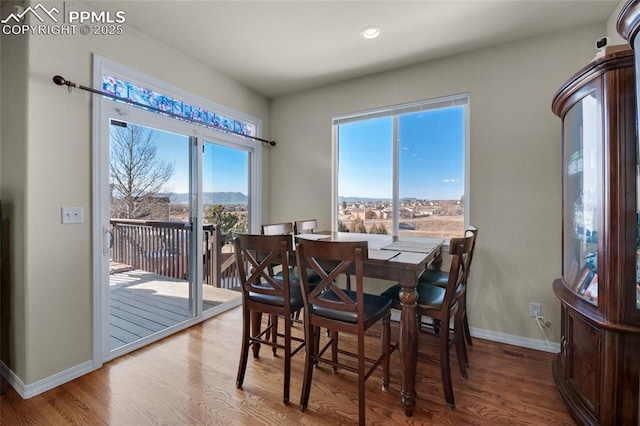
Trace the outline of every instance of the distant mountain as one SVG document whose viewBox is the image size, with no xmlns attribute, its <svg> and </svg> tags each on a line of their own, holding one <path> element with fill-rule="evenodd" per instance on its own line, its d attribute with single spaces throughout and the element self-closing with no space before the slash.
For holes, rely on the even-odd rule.
<svg viewBox="0 0 640 426">
<path fill-rule="evenodd" d="M 203 192 L 203 204 L 207 205 L 220 204 L 247 204 L 248 200 L 247 195 L 237 192 Z M 189 200 L 189 193 L 168 193 L 166 194 L 160 194 L 160 195 L 169 197 L 172 204 L 188 204 Z"/>
<path fill-rule="evenodd" d="M 340 196 L 338 201 L 340 205 L 344 202 L 350 203 L 363 202 L 361 203 L 384 202 L 389 202 L 393 201 L 389 198 L 378 198 L 356 197 L 344 197 Z M 441 201 L 443 200 L 437 200 L 425 198 L 426 199 L 419 199 L 415 197 L 407 197 L 403 198 L 399 198 L 401 202 L 407 202 L 423 200 Z"/>
<path fill-rule="evenodd" d="M 340 204 L 343 202 L 351 203 L 356 202 L 370 203 L 371 202 L 391 202 L 391 198 L 378 198 L 356 197 L 344 197 L 340 196 L 338 200 Z M 413 197 L 407 198 L 401 198 L 400 201 L 416 201 L 417 199 Z"/>
<path fill-rule="evenodd" d="M 380 201 L 389 202 L 392 200 L 389 198 L 378 198 L 356 197 L 344 197 L 340 196 L 338 200 L 340 204 L 344 202 L 350 203 L 357 202 L 375 202 Z"/>
</svg>

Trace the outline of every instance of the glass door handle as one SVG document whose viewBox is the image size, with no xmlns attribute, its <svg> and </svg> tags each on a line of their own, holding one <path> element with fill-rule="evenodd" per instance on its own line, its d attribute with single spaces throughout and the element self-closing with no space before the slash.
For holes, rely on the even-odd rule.
<svg viewBox="0 0 640 426">
<path fill-rule="evenodd" d="M 113 233 L 107 228 L 103 228 L 104 239 L 103 250 L 103 254 L 108 254 L 114 243 Z"/>
</svg>

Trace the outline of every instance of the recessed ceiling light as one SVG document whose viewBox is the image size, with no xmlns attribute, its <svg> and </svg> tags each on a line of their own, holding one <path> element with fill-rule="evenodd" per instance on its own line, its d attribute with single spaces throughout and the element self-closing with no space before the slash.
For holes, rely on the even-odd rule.
<svg viewBox="0 0 640 426">
<path fill-rule="evenodd" d="M 379 36 L 380 32 L 380 28 L 372 26 L 364 28 L 361 32 L 361 36 L 366 39 L 373 39 Z"/>
</svg>

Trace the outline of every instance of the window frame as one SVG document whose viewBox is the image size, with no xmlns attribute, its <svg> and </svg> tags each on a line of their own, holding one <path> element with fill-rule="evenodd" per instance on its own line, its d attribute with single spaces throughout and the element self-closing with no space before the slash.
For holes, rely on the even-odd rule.
<svg viewBox="0 0 640 426">
<path fill-rule="evenodd" d="M 332 213 L 331 227 L 335 232 L 338 228 L 339 192 L 338 194 L 339 170 L 339 125 L 348 123 L 384 117 L 392 117 L 393 121 L 392 162 L 392 198 L 393 212 L 391 233 L 394 237 L 399 235 L 399 195 L 400 189 L 399 174 L 400 160 L 398 130 L 399 132 L 399 116 L 422 111 L 429 111 L 453 107 L 463 107 L 464 125 L 463 158 L 464 181 L 463 185 L 464 191 L 463 219 L 465 228 L 469 226 L 470 192 L 470 108 L 471 98 L 469 93 L 461 93 L 447 96 L 353 112 L 334 116 L 332 120 Z"/>
</svg>

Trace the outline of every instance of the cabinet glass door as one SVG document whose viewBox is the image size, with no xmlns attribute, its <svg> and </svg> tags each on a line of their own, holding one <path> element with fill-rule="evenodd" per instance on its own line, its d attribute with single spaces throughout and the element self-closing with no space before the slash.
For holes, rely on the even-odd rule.
<svg viewBox="0 0 640 426">
<path fill-rule="evenodd" d="M 601 121 L 597 104 L 596 93 L 592 92 L 574 105 L 566 114 L 564 122 L 564 168 L 563 172 L 564 190 L 564 227 L 563 268 L 565 281 L 577 293 L 595 305 L 598 305 L 598 274 L 597 253 L 600 222 L 600 211 L 602 187 L 602 152 L 600 140 L 601 130 Z"/>
<path fill-rule="evenodd" d="M 640 150 L 639 141 L 637 141 L 636 146 L 636 215 L 636 263 L 635 286 L 635 291 L 636 309 L 640 311 Z M 640 53 L 640 36 L 636 36 L 633 39 L 633 48 L 636 53 L 634 57 L 636 81 L 640 81 Z M 638 118 L 640 119 L 640 84 L 636 84 L 636 110 Z M 640 137 L 640 132 L 636 134 Z"/>
</svg>

